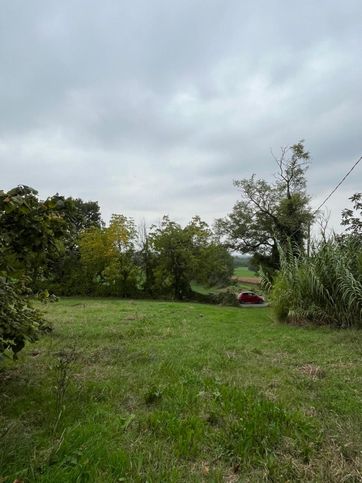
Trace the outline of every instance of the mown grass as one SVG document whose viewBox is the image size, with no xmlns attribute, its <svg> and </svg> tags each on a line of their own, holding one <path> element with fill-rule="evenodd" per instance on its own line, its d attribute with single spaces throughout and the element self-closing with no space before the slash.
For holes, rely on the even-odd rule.
<svg viewBox="0 0 362 483">
<path fill-rule="evenodd" d="M 17 479 L 35 482 L 102 482 L 295 481 L 361 481 L 362 409 L 362 335 L 359 331 L 289 326 L 274 322 L 268 309 L 244 309 L 181 303 L 91 299 L 68 299 L 46 307 L 48 319 L 53 322 L 54 331 L 37 343 L 26 347 L 17 363 L 9 363 L 0 372 L 1 409 L 0 424 L 0 482 L 11 482 Z"/>
</svg>

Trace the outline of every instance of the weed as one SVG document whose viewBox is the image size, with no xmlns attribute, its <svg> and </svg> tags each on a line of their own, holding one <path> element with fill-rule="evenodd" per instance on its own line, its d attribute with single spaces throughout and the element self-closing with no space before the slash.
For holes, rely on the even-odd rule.
<svg viewBox="0 0 362 483">
<path fill-rule="evenodd" d="M 55 379 L 54 392 L 55 390 L 55 421 L 53 429 L 53 433 L 56 433 L 57 429 L 63 413 L 65 409 L 65 404 L 66 392 L 70 382 L 71 372 L 71 364 L 75 361 L 76 355 L 74 348 L 69 350 L 63 350 L 56 353 L 57 361 L 54 367 Z"/>
<path fill-rule="evenodd" d="M 158 387 L 150 387 L 145 394 L 144 399 L 147 405 L 155 404 L 161 400 L 163 391 L 162 388 Z"/>
</svg>

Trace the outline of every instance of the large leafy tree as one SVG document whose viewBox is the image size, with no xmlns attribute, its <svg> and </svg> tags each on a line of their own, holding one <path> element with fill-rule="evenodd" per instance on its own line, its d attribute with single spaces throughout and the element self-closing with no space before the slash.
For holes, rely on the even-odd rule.
<svg viewBox="0 0 362 483">
<path fill-rule="evenodd" d="M 63 241 L 66 230 L 66 224 L 62 213 L 63 207 L 63 201 L 56 198 L 49 198 L 44 201 L 38 200 L 37 191 L 27 186 L 19 186 L 7 192 L 0 191 L 0 248 L 1 252 L 0 269 L 13 274 L 21 273 L 31 277 L 33 283 L 46 268 L 50 260 L 56 258 L 63 249 Z"/>
<path fill-rule="evenodd" d="M 66 212 L 65 211 L 65 216 L 72 229 L 72 231 L 78 235 L 86 229 L 94 226 L 99 227 L 103 225 L 103 222 L 101 218 L 100 208 L 97 201 L 85 201 L 80 198 L 75 198 L 69 197 L 64 200 L 67 202 L 73 207 Z"/>
<path fill-rule="evenodd" d="M 111 218 L 110 223 L 108 227 L 92 227 L 82 233 L 79 240 L 80 253 L 81 257 L 81 264 L 86 276 L 88 291 L 109 295 L 129 296 L 135 293 L 139 277 L 139 271 L 135 261 L 135 245 L 137 237 L 137 233 L 133 219 L 127 217 L 123 215 L 114 214 Z"/>
<path fill-rule="evenodd" d="M 198 217 L 194 217 L 189 224 L 184 227 L 164 216 L 160 226 L 152 228 L 149 239 L 152 252 L 155 256 L 154 273 L 155 285 L 161 293 L 172 295 L 176 299 L 184 299 L 191 296 L 191 281 L 195 280 L 213 284 L 229 278 L 232 272 L 232 260 L 226 249 L 218 243 L 207 224 Z"/>
<path fill-rule="evenodd" d="M 57 200 L 50 198 L 44 201 L 39 200 L 35 190 L 27 186 L 19 186 L 7 192 L 0 190 L 0 355 L 7 349 L 11 349 L 15 354 L 24 346 L 26 340 L 35 340 L 44 327 L 44 322 L 39 314 L 23 296 L 40 276 L 44 274 L 50 259 L 54 258 L 62 250 L 62 239 L 66 225 L 60 212 L 61 204 Z"/>
<path fill-rule="evenodd" d="M 296 253 L 303 251 L 308 228 L 313 219 L 313 214 L 309 205 L 309 198 L 306 192 L 306 172 L 310 155 L 304 148 L 303 140 L 291 146 L 282 148 L 279 158 L 274 156 L 278 171 L 275 176 L 275 181 L 269 182 L 263 179 L 258 179 L 253 175 L 249 178 L 234 181 L 234 186 L 240 190 L 241 199 L 234 206 L 232 212 L 225 218 L 216 221 L 217 231 L 224 236 L 229 247 L 237 251 L 254 255 L 254 262 L 262 264 L 266 268 L 274 269 L 279 267 L 279 258 L 278 245 L 284 246 L 290 243 Z"/>
<path fill-rule="evenodd" d="M 88 229 L 103 226 L 98 202 L 94 201 L 84 201 L 80 198 L 64 197 L 57 194 L 51 198 L 56 201 L 66 226 L 62 241 L 63 245 L 62 253 L 56 258 L 51 260 L 48 267 L 48 279 L 43 283 L 57 293 L 68 295 L 76 293 L 82 293 L 84 287 L 84 281 L 80 263 L 79 240 L 80 236 Z"/>
<path fill-rule="evenodd" d="M 151 247 L 157 258 L 156 266 L 154 271 L 156 284 L 159 292 L 163 293 L 170 294 L 176 299 L 181 299 L 190 296 L 191 291 L 190 282 L 193 277 L 194 269 L 193 265 L 192 240 L 191 234 L 177 223 L 164 216 L 161 225 L 157 227 L 151 227 L 150 239 Z"/>
</svg>

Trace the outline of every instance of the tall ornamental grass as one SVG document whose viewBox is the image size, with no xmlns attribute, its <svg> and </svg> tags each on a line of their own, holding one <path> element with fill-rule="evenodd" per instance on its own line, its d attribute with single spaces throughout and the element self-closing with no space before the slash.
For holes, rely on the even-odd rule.
<svg viewBox="0 0 362 483">
<path fill-rule="evenodd" d="M 281 259 L 281 268 L 274 281 L 269 287 L 270 299 L 274 308 L 277 318 L 282 321 L 295 322 L 310 322 L 341 327 L 351 327 L 362 328 L 362 247 L 361 240 L 351 239 L 338 240 L 334 239 L 324 242 L 314 247 L 311 255 L 301 254 L 297 258 L 291 249 L 287 250 L 280 249 Z"/>
</svg>

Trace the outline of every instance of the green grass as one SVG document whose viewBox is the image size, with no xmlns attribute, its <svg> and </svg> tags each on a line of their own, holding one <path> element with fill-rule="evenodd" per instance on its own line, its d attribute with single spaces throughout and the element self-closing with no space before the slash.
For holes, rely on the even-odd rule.
<svg viewBox="0 0 362 483">
<path fill-rule="evenodd" d="M 238 267 L 234 268 L 234 276 L 241 277 L 256 277 L 256 273 L 250 270 L 246 267 L 240 266 L 242 267 Z"/>
<path fill-rule="evenodd" d="M 209 287 L 201 284 L 197 282 L 192 282 L 191 284 L 191 288 L 194 292 L 203 294 L 218 293 L 220 290 L 220 288 L 216 287 Z"/>
<path fill-rule="evenodd" d="M 47 306 L 48 319 L 53 322 L 54 331 L 36 344 L 28 345 L 16 363 L 8 362 L 0 373 L 0 482 L 11 482 L 17 479 L 33 482 L 177 482 L 296 481 L 361 482 L 362 388 L 362 333 L 357 331 L 287 326 L 274 322 L 268 309 L 244 309 L 181 303 L 93 299 L 65 299 L 58 303 Z"/>
</svg>

